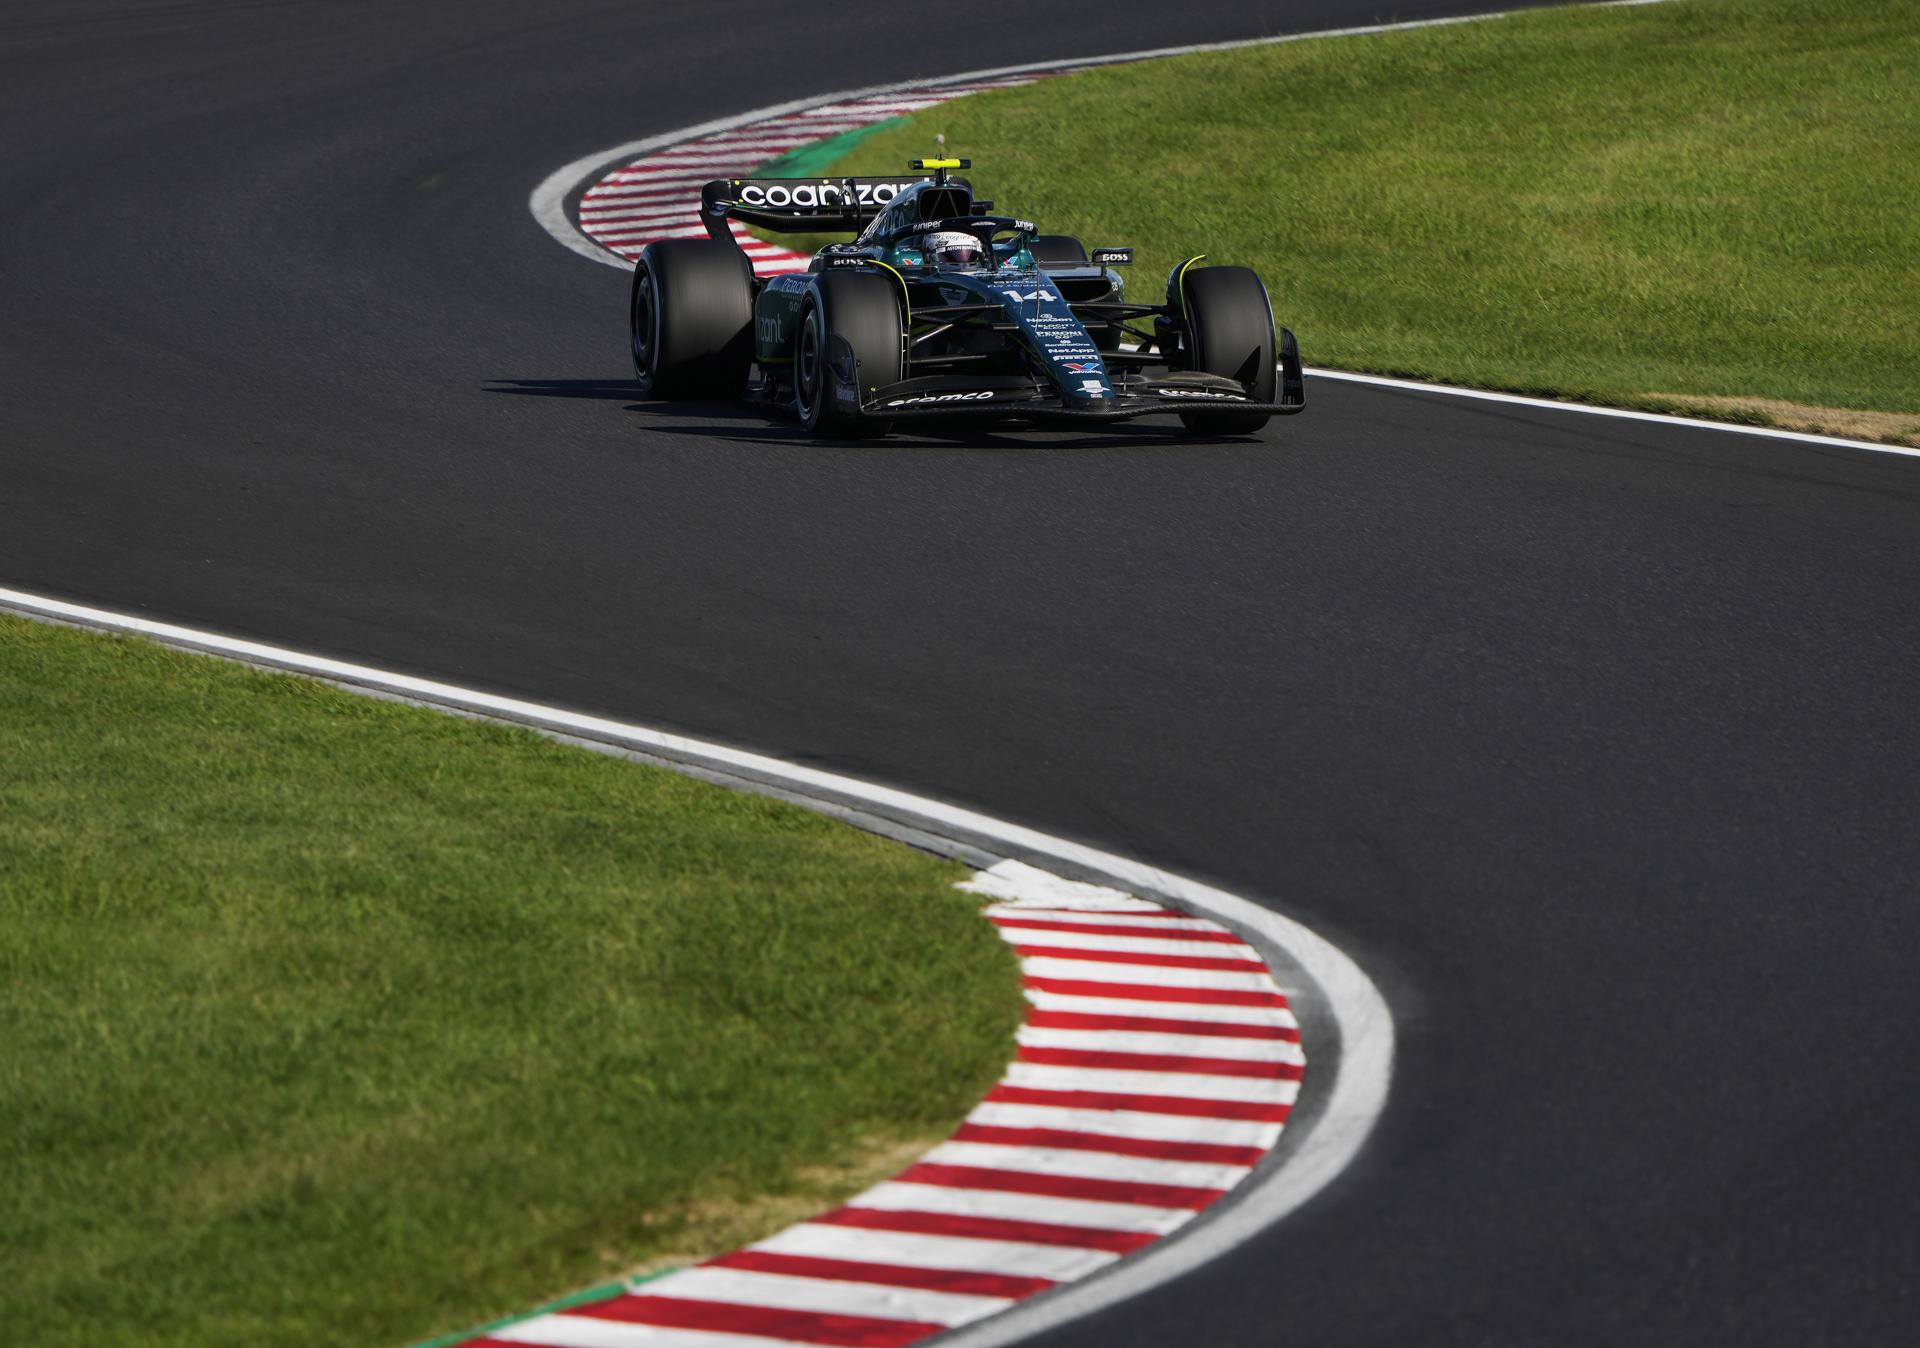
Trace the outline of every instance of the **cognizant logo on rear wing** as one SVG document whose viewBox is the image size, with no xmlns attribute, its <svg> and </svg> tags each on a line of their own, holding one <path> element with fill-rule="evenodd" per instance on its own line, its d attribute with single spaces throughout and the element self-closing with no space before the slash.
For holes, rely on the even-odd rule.
<svg viewBox="0 0 1920 1348">
<path fill-rule="evenodd" d="M 710 233 L 723 229 L 728 217 L 778 232 L 847 231 L 856 233 L 898 195 L 926 179 L 920 177 L 888 178 L 851 177 L 847 178 L 752 178 L 716 180 L 705 185 L 702 192 L 702 215 Z"/>
<path fill-rule="evenodd" d="M 883 206 L 912 184 L 914 180 L 871 179 L 831 180 L 765 180 L 741 180 L 736 186 L 738 200 L 743 205 L 757 209 L 803 210 L 844 209 L 848 204 L 876 208 Z"/>
</svg>

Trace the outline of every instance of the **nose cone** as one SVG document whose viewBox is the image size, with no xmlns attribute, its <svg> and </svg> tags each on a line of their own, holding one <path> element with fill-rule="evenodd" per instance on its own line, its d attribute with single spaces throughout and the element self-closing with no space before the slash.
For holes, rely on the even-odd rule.
<svg viewBox="0 0 1920 1348">
<path fill-rule="evenodd" d="M 1110 405 L 1115 395 L 1101 352 L 1045 273 L 1035 271 L 1001 285 L 997 292 L 1011 319 L 1019 324 L 1033 351 L 1041 359 L 1061 396 L 1070 406 L 1083 407 Z"/>
</svg>

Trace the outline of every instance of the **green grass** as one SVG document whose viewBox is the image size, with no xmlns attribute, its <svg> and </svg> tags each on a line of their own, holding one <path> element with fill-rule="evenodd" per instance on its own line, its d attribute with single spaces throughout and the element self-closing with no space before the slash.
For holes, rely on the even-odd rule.
<svg viewBox="0 0 1920 1348">
<path fill-rule="evenodd" d="M 902 1149 L 948 1128 L 1004 1066 L 1021 1009 L 1013 959 L 952 883 L 961 870 L 788 806 L 484 725 L 166 649 L 0 617 L 0 1266 L 0 1341 L 23 1345 L 398 1344 L 527 1306 L 621 1270 L 737 1239 L 834 1197 Z"/>
<path fill-rule="evenodd" d="M 976 187 L 1006 210 L 1098 244 L 1136 244 L 1135 289 L 1158 298 L 1169 266 L 1193 251 L 1260 270 L 1310 363 L 1615 402 L 1675 402 L 1674 396 L 1785 400 L 1815 408 L 1891 411 L 1888 429 L 1920 427 L 1920 14 L 1912 0 L 1682 0 L 1646 8 L 1557 10 L 1437 29 L 1276 45 L 1101 69 L 934 107 L 860 143 L 833 171 L 896 172 L 944 131 L 950 152 L 973 157 Z"/>
</svg>

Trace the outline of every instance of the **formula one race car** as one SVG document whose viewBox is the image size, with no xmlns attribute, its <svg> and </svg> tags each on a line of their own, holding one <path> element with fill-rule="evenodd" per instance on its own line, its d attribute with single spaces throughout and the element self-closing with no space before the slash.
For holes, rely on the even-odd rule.
<svg viewBox="0 0 1920 1348">
<path fill-rule="evenodd" d="M 913 160 L 919 179 L 730 179 L 705 184 L 701 210 L 710 239 L 667 239 L 648 244 L 637 261 L 630 297 L 632 352 L 641 387 L 658 399 L 742 396 L 766 408 L 789 409 L 817 436 L 854 437 L 885 434 L 897 420 L 926 417 L 1020 417 L 1048 424 L 1078 424 L 1169 412 L 1200 434 L 1247 434 L 1304 406 L 1302 367 L 1293 333 L 1275 326 L 1266 288 L 1246 267 L 1199 267 L 1203 254 L 1173 268 L 1163 305 L 1127 303 L 1116 267 L 1132 261 L 1130 248 L 1085 248 L 1072 237 L 1039 235 L 1029 221 L 998 215 L 948 170 L 970 168 L 968 159 Z M 821 248 L 806 273 L 757 278 L 728 220 L 785 232 L 850 232 L 857 239 Z"/>
</svg>

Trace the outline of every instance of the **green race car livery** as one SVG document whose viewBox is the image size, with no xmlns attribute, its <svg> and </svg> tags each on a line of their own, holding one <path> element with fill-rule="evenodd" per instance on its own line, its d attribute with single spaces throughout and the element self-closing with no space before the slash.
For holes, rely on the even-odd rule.
<svg viewBox="0 0 1920 1348">
<path fill-rule="evenodd" d="M 1020 418 L 1062 425 L 1170 413 L 1201 434 L 1244 434 L 1305 405 L 1300 358 L 1292 332 L 1275 326 L 1265 286 L 1245 267 L 1200 267 L 1201 256 L 1182 262 L 1169 276 L 1164 304 L 1129 302 L 1119 268 L 1132 262 L 1129 248 L 1086 248 L 1074 237 L 1041 235 L 1032 222 L 998 214 L 950 171 L 971 165 L 957 159 L 914 161 L 915 179 L 726 179 L 705 185 L 701 215 L 711 238 L 662 240 L 648 246 L 636 264 L 630 305 L 633 357 L 641 384 L 657 398 L 744 396 L 769 409 L 790 409 L 817 435 L 882 435 L 897 420 L 922 417 Z M 758 278 L 729 225 L 735 220 L 769 230 L 851 233 L 853 239 L 821 248 L 805 273 Z"/>
</svg>

